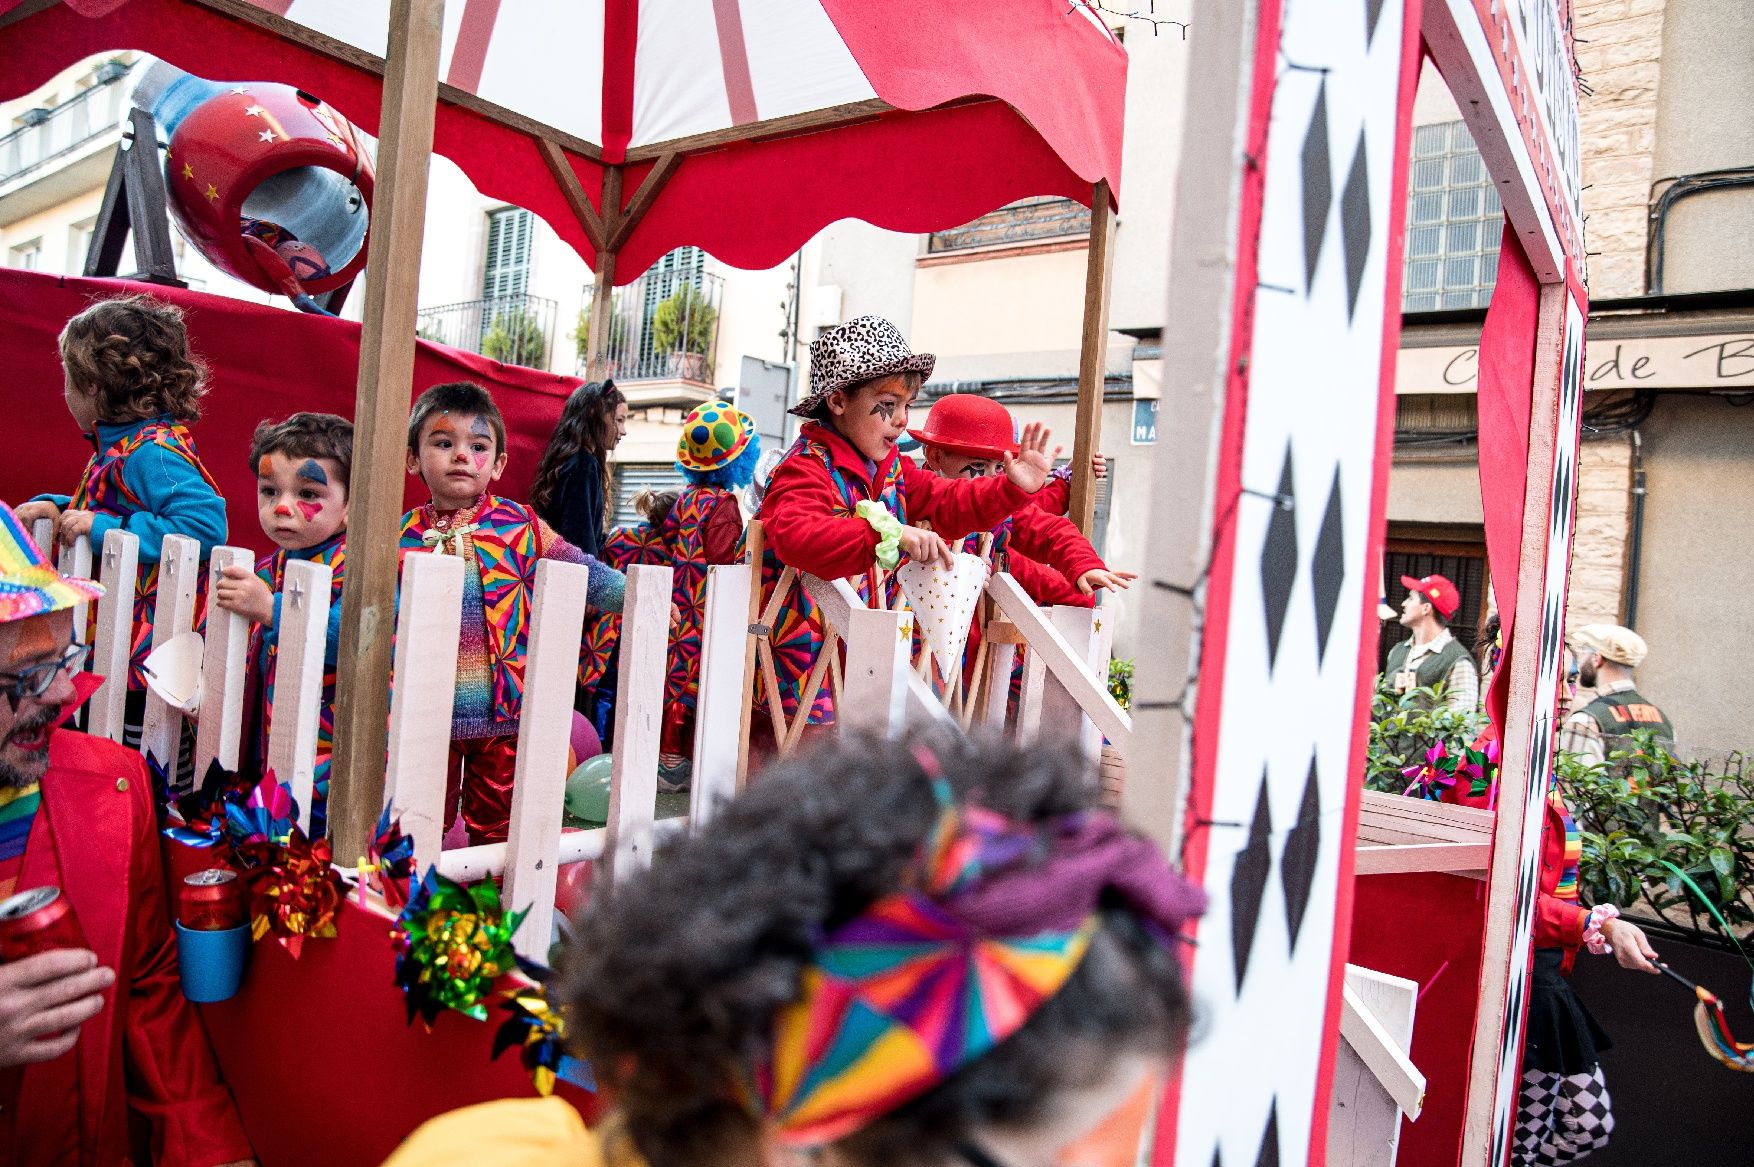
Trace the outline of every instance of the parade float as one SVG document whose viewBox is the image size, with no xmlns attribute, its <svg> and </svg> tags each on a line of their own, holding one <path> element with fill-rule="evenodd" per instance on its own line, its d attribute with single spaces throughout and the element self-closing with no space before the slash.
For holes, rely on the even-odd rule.
<svg viewBox="0 0 1754 1167">
<path fill-rule="evenodd" d="M 1566 0 L 1370 0 L 1328 5 L 1195 0 L 1166 310 L 1164 434 L 1156 454 L 1141 661 L 1129 714 L 1106 691 L 1103 610 L 1039 609 L 1001 572 L 981 586 L 978 675 L 1003 676 L 1019 648 L 1027 664 L 1013 732 L 1106 740 L 1128 760 L 1125 813 L 1174 850 L 1213 899 L 1191 965 L 1203 1026 L 1156 1124 L 1154 1163 L 1394 1162 L 1496 1164 L 1509 1160 L 1573 512 L 1584 318 L 1575 85 Z M 344 166 L 271 151 L 207 187 L 188 228 L 248 280 L 310 301 L 298 315 L 174 289 L 142 254 L 149 289 L 185 306 L 194 343 L 214 364 L 211 417 L 236 434 L 261 411 L 226 396 L 271 387 L 276 405 L 351 412 L 358 427 L 329 838 L 305 839 L 329 586 L 321 566 L 293 565 L 269 760 L 285 787 L 237 779 L 247 626 L 210 612 L 200 650 L 195 789 L 181 794 L 172 873 L 207 866 L 192 842 L 247 849 L 311 912 L 265 916 L 237 995 L 203 1007 L 208 1027 L 263 1163 L 375 1163 L 422 1118 L 464 1102 L 532 1090 L 531 1074 L 594 1112 L 582 1067 L 562 1066 L 539 986 L 505 965 L 547 960 L 558 886 L 590 859 L 600 895 L 748 780 L 749 693 L 763 675 L 775 604 L 746 564 L 712 569 L 708 587 L 694 785 L 686 818 L 653 821 L 670 570 L 629 571 L 608 821 L 599 829 L 561 830 L 574 673 L 585 610 L 583 569 L 546 562 L 539 570 L 509 842 L 445 850 L 441 810 L 462 565 L 449 556 L 395 555 L 408 400 L 431 383 L 465 374 L 506 392 L 514 451 L 540 444 L 570 384 L 416 341 L 414 325 L 428 154 L 445 153 L 485 192 L 536 212 L 593 264 L 600 299 L 682 243 L 751 268 L 779 262 L 830 221 L 850 216 L 908 232 L 951 227 L 1026 195 L 1062 194 L 1092 207 L 1072 517 L 1087 520 L 1105 344 L 1107 273 L 1118 192 L 1125 54 L 1095 8 L 1063 1 L 677 5 L 628 0 L 504 5 L 403 0 L 368 11 L 342 0 L 18 0 L 0 4 L 0 83 L 13 95 L 102 50 L 139 49 L 211 84 L 164 144 L 139 121 L 116 197 L 184 176 L 176 134 L 252 115 L 251 85 L 291 87 L 287 108 Z M 1481 344 L 1482 499 L 1508 659 L 1489 700 L 1504 749 L 1492 814 L 1364 795 L 1360 786 L 1389 461 L 1412 101 L 1422 54 L 1442 72 L 1497 183 L 1507 219 L 1499 281 Z M 991 683 L 965 692 L 911 652 L 913 612 L 865 608 L 845 582 L 800 577 L 840 644 L 812 672 L 838 696 L 844 727 L 892 732 L 912 719 L 1004 726 L 1005 702 Z M 50 337 L 86 296 L 135 283 L 5 273 L 0 342 L 16 365 L 7 400 L 38 403 L 60 387 Z M 157 639 L 192 627 L 200 549 L 171 539 L 164 549 Z M 111 677 L 128 650 L 127 605 L 97 604 L 93 672 Z M 20 497 L 82 455 L 43 444 L 3 472 L 7 498 Z M 452 937 L 468 917 L 469 976 L 435 979 L 419 935 Z M 138 548 L 114 533 L 95 560 L 65 564 L 127 590 Z M 160 695 L 150 703 L 145 749 L 169 757 L 187 713 Z M 363 326 L 310 312 L 364 270 Z M 89 712 L 91 731 L 120 735 L 120 690 L 105 683 Z M 603 352 L 609 312 L 595 311 L 586 359 Z M 328 217 L 291 223 L 308 198 L 329 200 Z M 216 548 L 204 570 L 251 558 L 244 548 Z M 378 136 L 373 175 L 350 127 Z M 1400 927 L 1413 903 L 1443 928 Z"/>
</svg>

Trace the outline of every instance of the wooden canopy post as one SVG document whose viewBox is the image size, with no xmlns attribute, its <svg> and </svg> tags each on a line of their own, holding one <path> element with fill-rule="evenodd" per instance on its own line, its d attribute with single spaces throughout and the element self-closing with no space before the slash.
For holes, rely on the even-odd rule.
<svg viewBox="0 0 1754 1167">
<path fill-rule="evenodd" d="M 1071 468 L 1072 472 L 1069 517 L 1088 536 L 1091 532 L 1095 495 L 1095 480 L 1091 472 L 1091 459 L 1100 444 L 1106 366 L 1110 280 L 1112 269 L 1113 218 L 1110 207 L 1110 188 L 1106 180 L 1099 180 L 1093 187 L 1082 326 L 1078 388 Z"/>
<path fill-rule="evenodd" d="M 418 282 L 435 112 L 444 0 L 392 0 L 381 106 L 376 195 L 369 242 L 368 265 L 355 406 L 356 470 L 350 483 L 350 563 L 342 604 L 341 642 L 348 647 L 339 662 L 333 775 L 328 804 L 328 824 L 338 857 L 363 855 L 382 807 L 388 738 L 389 682 L 395 614 L 408 408 L 414 361 Z"/>
<path fill-rule="evenodd" d="M 592 306 L 587 338 L 586 377 L 595 380 L 603 376 L 611 334 L 613 299 L 617 256 L 606 236 L 596 251 L 593 267 Z M 620 166 L 610 166 L 605 170 L 602 191 L 603 217 L 611 222 L 620 213 L 623 170 Z"/>
</svg>

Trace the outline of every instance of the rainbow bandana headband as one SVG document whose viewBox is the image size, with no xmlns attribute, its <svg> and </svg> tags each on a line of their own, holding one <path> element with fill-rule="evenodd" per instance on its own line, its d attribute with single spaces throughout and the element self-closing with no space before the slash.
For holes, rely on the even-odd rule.
<svg viewBox="0 0 1754 1167">
<path fill-rule="evenodd" d="M 93 581 L 63 577 L 49 565 L 11 507 L 0 502 L 0 622 L 10 622 L 64 609 L 99 598 L 105 593 L 103 587 Z"/>
<path fill-rule="evenodd" d="M 910 888 L 878 899 L 863 914 L 823 936 L 802 978 L 800 998 L 777 1015 L 771 1061 L 756 1073 L 757 1092 L 778 1140 L 789 1145 L 832 1143 L 926 1091 L 1018 1030 L 1041 1004 L 1061 988 L 1082 960 L 1098 926 L 1098 897 L 1111 891 L 1166 943 L 1204 907 L 1204 894 L 1174 874 L 1153 845 L 1129 834 L 1108 813 L 1082 812 L 1040 825 L 1020 824 L 983 807 L 955 807 L 947 783 L 934 781 L 941 816 L 922 850 Z"/>
</svg>

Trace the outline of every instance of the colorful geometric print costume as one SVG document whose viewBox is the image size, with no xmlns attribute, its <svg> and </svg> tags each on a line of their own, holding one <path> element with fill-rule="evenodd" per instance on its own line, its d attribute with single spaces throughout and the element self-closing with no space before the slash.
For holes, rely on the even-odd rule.
<svg viewBox="0 0 1754 1167">
<path fill-rule="evenodd" d="M 84 509 L 125 519 L 147 508 L 137 492 L 124 480 L 128 458 L 147 446 L 155 446 L 183 460 L 216 499 L 219 495 L 218 487 L 199 459 L 187 426 L 163 417 L 140 427 L 96 453 L 83 470 L 79 483 L 64 509 Z M 152 547 L 150 563 L 144 541 L 136 584 L 128 689 L 139 690 L 145 687 L 142 665 L 150 647 L 158 576 L 158 547 Z M 202 623 L 205 605 L 205 572 L 201 572 L 197 595 L 196 627 Z M 203 563 L 210 548 L 204 543 L 201 552 Z M 94 552 L 101 549 L 94 537 Z M 224 539 L 223 526 L 218 537 Z"/>
<path fill-rule="evenodd" d="M 578 685 L 592 691 L 600 685 L 612 661 L 621 628 L 621 615 L 617 612 L 593 612 L 588 615 Z M 622 572 L 634 564 L 657 564 L 665 562 L 665 548 L 659 533 L 648 524 L 614 528 L 606 538 L 601 551 L 601 561 Z"/>
<path fill-rule="evenodd" d="M 468 512 L 459 512 L 456 525 L 446 528 L 430 504 L 404 515 L 401 552 L 432 550 L 475 558 L 484 629 L 462 628 L 463 647 L 472 647 L 471 639 L 481 635 L 488 671 L 488 691 L 482 695 L 482 719 L 464 711 L 467 703 L 460 669 L 457 713 L 453 721 L 452 737 L 482 737 L 515 733 L 522 710 L 525 664 L 537 565 L 545 558 L 581 563 L 591 568 L 587 597 L 590 606 L 606 611 L 620 611 L 623 577 L 562 540 L 525 505 L 487 494 L 464 522 Z M 470 607 L 471 581 L 465 578 L 465 608 Z"/>
<path fill-rule="evenodd" d="M 708 521 L 722 505 L 738 506 L 734 493 L 718 486 L 691 486 L 683 490 L 662 522 L 662 537 L 666 556 L 662 561 L 673 568 L 673 600 L 680 618 L 670 637 L 669 669 L 665 693 L 666 704 L 693 709 L 697 701 L 707 575 L 711 564 L 707 552 L 706 534 Z"/>
<path fill-rule="evenodd" d="M 295 552 L 280 550 L 259 560 L 255 572 L 274 592 L 276 624 L 273 628 L 258 626 L 252 632 L 251 658 L 259 670 L 262 698 L 258 740 L 259 757 L 266 763 L 276 676 L 278 649 L 278 621 L 287 560 L 296 558 L 332 568 L 330 628 L 336 627 L 345 570 L 346 534 L 344 530 L 315 547 Z M 315 752 L 315 779 L 311 813 L 312 837 L 321 837 L 333 751 L 338 644 L 331 635 L 326 644 L 324 673 Z"/>
</svg>

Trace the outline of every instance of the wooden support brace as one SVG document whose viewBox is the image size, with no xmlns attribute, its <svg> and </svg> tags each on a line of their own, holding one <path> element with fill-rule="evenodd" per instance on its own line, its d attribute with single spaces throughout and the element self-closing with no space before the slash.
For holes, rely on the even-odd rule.
<svg viewBox="0 0 1754 1167">
<path fill-rule="evenodd" d="M 673 573 L 670 567 L 637 565 L 627 571 L 619 665 L 606 859 L 608 881 L 620 881 L 650 865 L 664 684 L 667 667 L 668 629 Z"/>
<path fill-rule="evenodd" d="M 591 572 L 585 565 L 545 559 L 537 565 L 506 851 L 505 900 L 507 911 L 528 911 L 513 939 L 514 949 L 527 959 L 546 963 L 552 935 L 560 834 L 573 703 Z"/>
<path fill-rule="evenodd" d="M 1054 675 L 1095 723 L 1098 730 L 1125 755 L 1131 739 L 1131 720 L 1108 691 L 1105 678 L 1100 682 L 1089 674 L 1087 667 L 1063 636 L 1033 603 L 1008 573 L 997 573 L 989 579 L 988 590 L 1008 618 L 1016 624 L 1028 642 L 1028 657 L 1039 657 L 1042 666 Z M 1026 657 L 1026 696 L 1028 666 Z"/>
<path fill-rule="evenodd" d="M 1099 180 L 1093 186 L 1084 296 L 1078 386 L 1073 447 L 1069 518 L 1088 536 L 1091 532 L 1096 484 L 1091 472 L 1091 455 L 1100 448 L 1101 429 L 1107 355 L 1110 280 L 1112 271 L 1113 220 L 1110 205 L 1110 188 L 1106 180 Z"/>
<path fill-rule="evenodd" d="M 746 563 L 711 567 L 708 571 L 701 637 L 701 659 L 695 717 L 692 783 L 689 818 L 696 831 L 712 818 L 720 803 L 736 795 L 740 752 L 727 747 L 743 731 L 744 712 L 749 702 L 746 674 L 749 661 L 748 611 L 751 601 L 753 569 Z"/>
<path fill-rule="evenodd" d="M 536 137 L 535 143 L 550 173 L 572 212 L 579 222 L 593 250 L 604 250 L 606 235 L 603 218 L 591 203 L 576 172 L 569 163 L 561 146 L 548 138 Z"/>
<path fill-rule="evenodd" d="M 236 772 L 240 764 L 251 623 L 247 618 L 210 603 L 207 614 L 201 677 L 201 697 L 194 760 L 194 776 L 198 783 L 215 760 L 227 772 Z M 245 548 L 222 546 L 214 548 L 210 556 L 208 594 L 214 595 L 225 567 L 236 566 L 251 570 L 255 557 Z M 105 556 L 110 555 L 109 535 L 106 535 Z"/>
<path fill-rule="evenodd" d="M 151 645 L 155 650 L 176 635 L 192 630 L 199 570 L 199 544 L 195 539 L 175 534 L 164 537 L 161 549 Z M 141 753 L 165 765 L 172 786 L 176 786 L 183 716 L 150 691 L 146 696 L 141 744 Z"/>
<path fill-rule="evenodd" d="M 310 833 L 317 737 L 320 715 L 332 585 L 332 567 L 308 561 L 290 560 L 286 563 L 277 633 L 278 649 L 267 761 L 277 780 L 288 784 L 297 806 L 300 830 Z"/>
<path fill-rule="evenodd" d="M 1410 1122 L 1418 1118 L 1425 1088 L 1424 1076 L 1407 1060 L 1418 993 L 1417 983 L 1348 964 L 1342 998 L 1342 1041 L 1337 1051 L 1329 1106 L 1326 1162 L 1333 1167 L 1394 1167 L 1403 1113 Z"/>
<path fill-rule="evenodd" d="M 439 872 L 454 881 L 467 884 L 486 878 L 500 879 L 507 870 L 508 844 L 502 842 L 475 845 L 447 850 L 440 855 L 436 865 Z M 586 860 L 599 860 L 606 854 L 607 827 L 578 830 L 562 830 L 558 838 L 557 866 L 564 866 Z M 657 844 L 686 831 L 690 822 L 686 815 L 656 821 L 653 825 L 653 842 Z"/>
<path fill-rule="evenodd" d="M 1406 1052 L 1411 1040 L 1411 1003 L 1402 1005 L 1396 1012 L 1405 1020 L 1401 1034 L 1392 1033 L 1359 991 L 1350 970 L 1343 991 L 1341 1034 L 1371 1070 L 1400 1110 L 1411 1119 L 1417 1119 L 1422 1109 L 1426 1085 L 1426 1078 L 1409 1059 Z M 1416 1001 L 1417 985 L 1410 981 L 1401 981 L 1403 995 L 1410 989 Z"/>
<path fill-rule="evenodd" d="M 402 563 L 385 796 L 406 835 L 413 841 L 416 873 L 438 861 L 447 824 L 443 820 L 465 564 L 456 556 L 416 552 L 406 555 Z"/>
<path fill-rule="evenodd" d="M 88 727 L 92 734 L 120 743 L 124 740 L 125 707 L 132 642 L 132 624 L 138 568 L 139 538 L 117 527 L 106 533 L 101 557 L 100 580 L 107 591 L 98 602 L 92 671 L 107 678 L 90 701 Z"/>
</svg>

